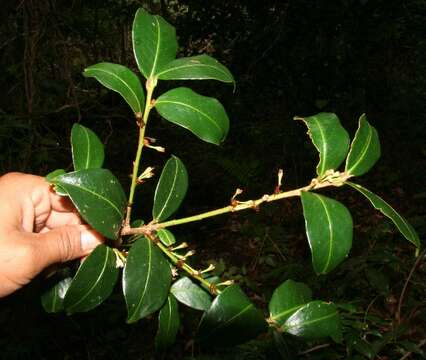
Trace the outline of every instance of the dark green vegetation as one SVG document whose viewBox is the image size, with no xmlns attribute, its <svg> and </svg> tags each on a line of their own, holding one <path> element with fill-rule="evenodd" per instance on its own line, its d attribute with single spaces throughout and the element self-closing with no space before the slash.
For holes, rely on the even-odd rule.
<svg viewBox="0 0 426 360">
<path fill-rule="evenodd" d="M 168 11 L 163 7 L 164 16 L 187 33 L 188 52 L 180 55 L 192 55 L 191 51 L 210 52 L 230 67 L 238 83 L 237 93 L 232 97 L 213 85 L 200 85 L 199 92 L 214 91 L 223 98 L 232 120 L 231 132 L 226 145 L 220 149 L 212 149 L 194 142 L 186 133 L 160 125 L 152 130 L 161 143 L 167 145 L 168 152 L 177 154 L 181 159 L 193 158 L 189 163 L 189 174 L 203 174 L 191 186 L 199 189 L 191 194 L 181 213 L 189 215 L 228 202 L 236 186 L 244 184 L 248 194 L 261 192 L 270 193 L 276 182 L 276 168 L 285 168 L 285 189 L 310 180 L 316 157 L 305 145 L 304 129 L 298 134 L 289 120 L 294 113 L 309 114 L 322 110 L 338 112 L 348 128 L 355 130 L 354 114 L 365 110 L 381 135 L 384 155 L 389 157 L 382 160 L 381 171 L 375 178 L 364 178 L 366 183 L 394 204 L 397 197 L 401 200 L 399 208 L 408 210 L 408 214 L 422 214 L 421 208 L 413 206 L 414 199 L 423 197 L 421 168 L 414 160 L 418 157 L 421 162 L 422 131 L 424 132 L 421 92 L 413 92 L 409 81 L 403 77 L 404 71 L 422 71 L 417 63 L 401 62 L 401 71 L 396 74 L 386 72 L 383 63 L 377 63 L 367 50 L 374 50 L 376 57 L 381 45 L 386 53 L 397 45 L 420 39 L 421 33 L 410 32 L 410 26 L 415 26 L 414 16 L 406 19 L 401 11 L 421 11 L 421 3 L 409 3 L 403 9 L 386 2 L 341 2 L 334 7 L 320 8 L 299 1 L 296 8 L 292 3 L 263 4 L 264 8 L 238 4 L 205 8 L 204 19 L 196 11 L 200 5 L 192 4 L 189 14 Z M 268 302 L 270 292 L 285 279 L 292 278 L 309 284 L 316 298 L 333 299 L 342 309 L 345 328 L 345 342 L 341 345 L 325 342 L 304 344 L 293 338 L 276 338 L 281 353 L 288 357 L 293 352 L 305 352 L 308 358 L 358 357 L 362 355 L 372 358 L 378 350 L 382 356 L 399 357 L 408 351 L 417 352 L 416 344 L 422 344 L 424 331 L 421 327 L 424 293 L 421 275 L 424 268 L 419 260 L 408 291 L 403 286 L 414 261 L 411 247 L 406 247 L 393 230 L 372 217 L 374 213 L 352 197 L 352 193 L 342 192 L 339 196 L 359 211 L 354 217 L 356 239 L 350 260 L 346 261 L 330 275 L 318 278 L 312 271 L 308 258 L 309 253 L 302 235 L 304 231 L 299 220 L 301 209 L 289 207 L 288 203 L 298 205 L 294 202 L 277 203 L 263 208 L 261 214 L 236 215 L 227 220 L 216 219 L 212 224 L 196 224 L 177 233 L 178 237 L 191 238 L 202 253 L 198 259 L 220 259 L 217 272 L 225 278 L 236 278 L 260 306 Z M 59 321 L 56 326 L 61 327 L 64 340 L 52 333 L 60 347 L 71 347 L 61 355 L 96 357 L 117 357 L 126 354 L 138 356 L 150 353 L 149 330 L 140 327 L 138 332 L 120 325 L 124 316 L 113 298 L 93 315 L 76 318 L 78 326 L 88 330 L 87 334 L 78 333 L 78 344 L 87 344 L 91 341 L 97 341 L 102 345 L 86 347 L 84 352 L 65 340 L 65 334 L 73 334 L 72 329 L 68 329 L 69 319 Z M 130 65 L 132 60 L 124 61 L 113 48 L 118 44 L 109 37 L 109 46 L 103 47 L 112 53 L 91 58 L 74 73 L 70 72 L 76 79 L 71 88 L 74 92 L 74 104 L 83 116 L 83 123 L 93 128 L 99 127 L 102 140 L 108 142 L 108 167 L 118 174 L 127 174 L 129 170 L 122 159 L 126 151 L 130 160 L 135 146 L 129 146 L 133 138 L 124 134 L 133 133 L 134 121 L 114 116 L 115 111 L 121 114 L 127 111 L 118 106 L 119 100 L 107 94 L 89 99 L 84 93 L 87 85 L 75 85 L 82 81 L 78 74 L 88 65 L 106 59 Z M 26 91 L 28 113 L 19 118 L 27 127 L 4 126 L 7 131 L 17 131 L 5 137 L 11 142 L 14 134 L 22 142 L 23 148 L 8 145 L 4 152 L 13 165 L 22 169 L 37 171 L 44 175 L 48 169 L 67 164 L 55 146 L 42 144 L 46 140 L 45 131 L 61 140 L 63 146 L 67 147 L 69 129 L 73 121 L 63 120 L 76 114 L 67 114 L 67 107 L 53 115 L 47 110 L 36 115 L 34 111 L 34 100 Z M 12 335 L 4 334 L 6 352 L 24 348 L 34 355 L 47 351 L 36 347 L 44 341 L 36 325 L 28 327 L 28 323 L 35 324 L 24 316 L 17 320 L 25 321 L 26 329 L 22 329 L 13 322 L 13 315 L 22 311 L 18 304 L 4 309 Z M 35 13 L 50 10 L 56 15 L 58 29 L 69 21 L 82 21 L 83 16 L 71 15 L 61 20 L 62 8 L 55 10 L 51 4 L 45 8 L 29 3 L 18 8 L 15 26 L 30 24 L 43 25 L 46 17 L 37 24 Z M 253 343 L 236 350 L 240 355 L 228 355 L 232 358 L 257 358 L 278 356 L 274 347 L 269 345 L 270 338 L 258 343 Z M 109 8 L 98 14 L 82 7 L 83 13 L 98 24 L 109 21 L 109 29 L 116 19 L 117 8 L 126 9 L 133 15 L 134 8 L 109 4 Z M 358 176 L 371 166 L 366 162 L 360 161 L 356 151 L 351 151 L 346 166 L 347 170 Z M 333 317 L 336 309 L 325 307 L 324 303 L 314 301 L 311 309 L 301 312 L 302 317 L 314 312 Z M 383 83 L 374 81 L 375 70 L 380 74 L 399 76 L 392 87 L 391 77 L 383 94 L 377 91 Z M 204 27 L 215 13 L 218 21 L 213 21 L 210 29 L 201 35 L 198 43 L 193 40 L 203 29 L 190 23 L 199 16 Z M 32 336 L 33 346 L 23 347 L 21 341 L 11 342 L 10 338 L 18 337 L 26 332 Z M 389 23 L 399 35 L 386 40 L 389 28 L 374 31 L 370 26 Z M 293 325 L 295 320 L 290 317 L 287 321 L 289 333 L 310 335 L 303 327 Z M 230 287 L 222 293 L 223 297 L 239 298 L 239 288 Z M 419 52 L 411 55 L 421 64 L 421 43 L 414 43 L 412 48 Z M 99 108 L 82 111 L 84 101 L 89 108 L 99 98 L 104 99 Z M 389 68 L 398 65 L 399 53 L 396 49 L 388 64 Z M 107 117 L 111 123 L 110 133 L 105 133 L 105 119 L 97 119 L 97 113 Z M 361 187 L 360 190 L 377 206 L 389 211 Z M 9 100 L 4 106 L 5 113 L 19 113 L 18 108 L 7 110 L 14 102 Z M 35 149 L 44 149 L 46 156 L 44 160 L 31 159 L 39 153 Z M 321 143 L 315 143 L 315 129 L 310 126 L 314 142 L 320 152 L 326 153 Z M 318 164 L 317 173 L 321 176 L 328 167 L 322 165 L 328 158 L 324 156 L 324 162 Z M 181 345 L 192 337 L 187 330 L 179 338 Z M 37 72 L 31 67 L 32 76 L 38 75 L 41 79 L 48 78 L 48 73 Z M 412 219 L 423 232 L 421 215 Z M 42 100 L 53 98 L 41 96 L 42 89 L 38 89 L 40 102 L 38 106 L 43 110 Z M 58 182 L 57 186 L 70 193 L 67 182 Z M 348 89 L 364 90 L 360 93 L 349 91 L 350 99 L 342 96 Z M 360 144 L 369 132 L 368 123 L 364 125 L 366 135 L 359 134 Z M 319 264 L 316 272 L 326 271 L 328 264 Z M 27 32 L 28 37 L 23 38 L 30 42 L 36 32 Z M 176 358 L 181 358 L 182 346 L 177 346 Z M 339 164 L 344 158 L 337 156 L 330 158 Z M 412 121 L 408 114 L 415 112 L 418 121 Z M 265 20 L 265 12 L 269 13 L 268 25 L 260 23 Z M 418 87 L 424 79 L 419 75 L 415 80 Z M 80 36 L 84 39 L 89 33 L 82 28 Z M 303 29 L 305 39 L 294 36 Z M 176 306 L 169 300 L 166 305 L 173 310 Z M 402 93 L 392 98 L 395 87 Z M 230 12 L 233 26 L 225 20 Z M 205 321 L 215 317 L 210 310 Z M 48 159 L 50 163 L 45 170 L 41 167 Z M 204 39 L 210 39 L 209 46 L 202 44 Z M 147 211 L 142 205 L 138 210 L 143 214 Z M 212 142 L 222 140 L 219 133 Z M 125 13 L 123 22 L 131 23 Z M 23 162 L 14 154 L 23 154 Z M 362 25 L 359 29 L 354 24 L 357 20 Z M 376 39 L 373 35 L 381 34 L 384 38 Z M 126 176 L 122 175 L 121 181 L 126 185 Z M 169 140 L 172 136 L 176 138 L 176 144 Z M 97 321 L 89 325 L 91 316 Z M 190 329 L 190 324 L 184 324 L 184 329 Z M 319 350 L 306 353 L 308 348 Z M 107 16 L 109 10 L 115 20 Z M 404 223 L 399 228 L 404 234 Z M 304 212 L 310 212 L 304 203 Z M 226 44 L 227 37 L 234 41 Z M 228 267 L 220 270 L 224 262 Z M 105 356 L 106 346 L 111 347 Z M 12 98 L 19 102 L 19 95 Z M 99 31 L 99 37 L 107 32 Z M 82 91 L 80 101 L 77 92 Z M 69 26 L 75 31 L 78 26 Z M 34 12 L 27 18 L 29 10 Z M 282 82 L 293 78 L 293 82 Z M 221 28 L 226 29 L 218 36 Z M 199 349 L 194 351 L 198 358 Z M 82 52 L 88 57 L 90 52 Z M 372 96 L 376 90 L 379 95 Z M 358 55 L 360 50 L 364 57 Z"/>
</svg>

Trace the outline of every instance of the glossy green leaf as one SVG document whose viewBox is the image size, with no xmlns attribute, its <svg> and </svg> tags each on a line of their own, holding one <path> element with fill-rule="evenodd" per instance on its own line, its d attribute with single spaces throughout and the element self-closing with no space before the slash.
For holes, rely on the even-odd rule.
<svg viewBox="0 0 426 360">
<path fill-rule="evenodd" d="M 170 62 L 175 59 L 178 45 L 176 37 L 175 28 L 166 21 L 160 16 L 150 14 L 142 8 L 139 8 L 134 19 L 132 33 L 133 48 L 136 61 L 140 71 L 147 79 L 157 74 L 161 68 Z"/>
<path fill-rule="evenodd" d="M 351 147 L 346 162 L 345 171 L 350 174 L 355 176 L 359 176 L 368 172 L 380 157 L 380 143 L 377 131 L 374 127 L 369 124 L 365 115 L 360 116 L 358 129 L 352 142 Z"/>
<path fill-rule="evenodd" d="M 287 280 L 280 285 L 274 292 L 269 303 L 270 319 L 280 326 L 296 311 L 312 299 L 312 292 L 304 283 L 296 282 L 292 280 Z"/>
<path fill-rule="evenodd" d="M 120 184 L 113 174 L 108 169 L 86 169 L 65 174 L 54 179 L 53 184 L 57 185 L 66 192 L 84 220 L 100 233 L 106 237 L 112 239 L 116 239 L 119 234 L 127 203 L 124 192 Z"/>
<path fill-rule="evenodd" d="M 130 323 L 135 322 L 151 314 L 161 308 L 165 302 L 169 293 L 171 280 L 171 270 L 169 264 L 155 244 L 145 237 L 140 237 L 132 246 L 129 252 L 123 274 L 123 290 L 128 312 L 128 317 L 127 321 Z"/>
<path fill-rule="evenodd" d="M 328 336 L 332 337 L 335 341 L 340 342 L 342 337 L 342 331 L 340 317 L 336 307 L 334 304 L 321 301 L 312 301 L 299 309 L 286 321 L 282 328 L 285 332 L 308 339 L 314 339 L 323 338 Z"/>
<path fill-rule="evenodd" d="M 232 285 L 223 290 L 222 293 L 215 298 L 209 310 L 205 312 L 201 320 L 199 331 L 201 340 L 210 344 L 208 345 L 228 346 L 243 343 L 256 337 L 267 330 L 267 324 L 264 318 L 263 313 L 254 306 L 243 292 L 238 285 Z"/>
<path fill-rule="evenodd" d="M 162 350 L 167 348 L 174 344 L 176 337 L 180 324 L 180 320 L 178 310 L 178 305 L 176 300 L 173 295 L 169 295 L 166 302 L 159 312 L 159 325 L 155 340 L 155 345 L 157 349 Z"/>
<path fill-rule="evenodd" d="M 176 59 L 162 67 L 157 74 L 158 78 L 162 80 L 198 80 L 211 79 L 221 81 L 227 83 L 235 83 L 232 75 L 229 70 L 215 59 L 207 55 L 196 55 L 198 56 L 187 57 Z"/>
<path fill-rule="evenodd" d="M 135 114 L 140 114 L 143 112 L 145 104 L 145 95 L 140 81 L 136 74 L 126 67 L 118 64 L 103 62 L 91 66 L 85 69 L 83 75 L 86 77 L 92 77 L 96 79 L 107 88 L 119 93 L 124 98 Z"/>
<path fill-rule="evenodd" d="M 345 182 L 350 186 L 358 191 L 366 197 L 371 203 L 375 209 L 379 210 L 382 214 L 391 219 L 400 232 L 404 237 L 418 248 L 420 247 L 420 240 L 418 235 L 415 230 L 410 223 L 397 212 L 385 201 L 382 198 L 363 187 L 361 185 L 350 182 Z"/>
<path fill-rule="evenodd" d="M 116 255 L 112 249 L 104 245 L 98 245 L 93 251 L 81 264 L 64 298 L 64 307 L 68 315 L 77 312 L 83 312 L 91 310 L 103 302 L 112 292 L 118 277 L 118 269 L 116 266 Z"/>
<path fill-rule="evenodd" d="M 171 292 L 176 298 L 180 302 L 190 307 L 198 310 L 207 311 L 210 307 L 212 302 L 211 297 L 206 291 L 192 281 L 187 277 L 182 277 L 173 284 L 171 288 Z"/>
<path fill-rule="evenodd" d="M 102 143 L 95 133 L 90 129 L 79 124 L 75 123 L 72 128 L 71 135 L 72 154 L 74 167 L 75 170 L 80 170 L 92 168 L 101 168 L 104 160 L 104 147 Z"/>
<path fill-rule="evenodd" d="M 306 229 L 308 239 L 311 250 L 314 269 L 318 274 L 326 274 L 335 268 L 348 254 L 352 246 L 353 224 L 351 214 L 344 205 L 337 201 L 315 193 L 302 191 L 301 196 Z"/>
<path fill-rule="evenodd" d="M 158 230 L 157 231 L 157 235 L 161 242 L 166 246 L 170 246 L 176 243 L 176 241 L 175 237 L 172 232 L 167 229 L 160 229 Z"/>
<path fill-rule="evenodd" d="M 56 178 L 67 173 L 66 172 L 64 169 L 58 169 L 51 172 L 45 176 L 46 181 L 52 184 L 54 184 L 53 189 L 54 189 L 55 193 L 61 196 L 67 196 L 67 192 L 58 185 L 54 183 Z"/>
<path fill-rule="evenodd" d="M 46 181 L 50 182 L 49 183 L 53 182 L 55 178 L 66 173 L 67 172 L 63 169 L 58 169 L 48 173 L 45 177 Z"/>
<path fill-rule="evenodd" d="M 337 116 L 332 113 L 320 113 L 316 115 L 304 118 L 295 117 L 295 120 L 300 120 L 304 121 L 308 128 L 308 134 L 319 153 L 320 160 L 317 166 L 316 171 L 319 176 L 323 176 L 327 170 L 333 169 L 333 170 L 337 169 L 344 160 L 347 154 L 349 147 L 349 136 L 346 130 L 342 126 Z"/>
<path fill-rule="evenodd" d="M 169 91 L 161 95 L 155 102 L 155 107 L 160 115 L 171 122 L 187 129 L 204 141 L 219 145 L 225 138 L 229 129 L 229 120 L 224 108 L 217 99 L 203 96 L 196 93 L 188 88 L 180 87 Z"/>
<path fill-rule="evenodd" d="M 152 214 L 155 221 L 159 222 L 164 220 L 171 216 L 180 206 L 185 196 L 188 186 L 188 175 L 185 167 L 181 160 L 175 156 L 172 156 L 165 165 L 163 169 L 155 191 L 153 209 Z"/>
<path fill-rule="evenodd" d="M 44 293 L 42 294 L 41 298 L 41 302 L 44 309 L 47 313 L 53 313 L 62 312 L 64 309 L 64 298 L 69 287 L 72 281 L 72 277 L 66 277 L 58 282 Z"/>
</svg>

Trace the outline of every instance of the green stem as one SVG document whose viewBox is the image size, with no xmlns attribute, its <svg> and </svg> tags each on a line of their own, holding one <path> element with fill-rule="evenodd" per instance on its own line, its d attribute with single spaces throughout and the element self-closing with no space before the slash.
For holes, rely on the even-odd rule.
<svg viewBox="0 0 426 360">
<path fill-rule="evenodd" d="M 156 244 L 163 252 L 178 268 L 182 269 L 186 272 L 193 278 L 194 278 L 204 285 L 213 295 L 217 295 L 221 292 L 211 283 L 201 276 L 199 271 L 196 270 L 186 263 L 177 257 L 165 246 L 159 241 L 157 241 Z"/>
<path fill-rule="evenodd" d="M 134 228 L 126 227 L 122 229 L 122 235 L 144 234 L 153 232 L 159 229 L 183 224 L 197 221 L 227 213 L 240 211 L 248 209 L 257 209 L 262 204 L 292 197 L 300 196 L 301 192 L 333 186 L 341 186 L 343 182 L 337 181 L 325 181 L 319 182 L 314 180 L 311 184 L 297 189 L 270 195 L 264 195 L 260 198 L 256 200 L 251 200 L 242 202 L 238 202 L 234 205 L 230 205 L 217 209 L 184 218 L 172 220 L 160 223 L 153 223 Z"/>
<path fill-rule="evenodd" d="M 139 134 L 138 145 L 135 158 L 133 165 L 132 179 L 129 194 L 125 223 L 125 227 L 130 226 L 131 214 L 134 198 L 135 190 L 138 182 L 137 181 L 138 174 L 140 161 L 144 144 L 145 132 L 150 112 L 152 108 L 152 104 L 151 103 L 153 91 L 156 85 L 152 80 L 148 79 L 146 83 L 146 87 L 147 93 L 144 112 L 143 117 L 136 117 L 139 128 Z"/>
</svg>

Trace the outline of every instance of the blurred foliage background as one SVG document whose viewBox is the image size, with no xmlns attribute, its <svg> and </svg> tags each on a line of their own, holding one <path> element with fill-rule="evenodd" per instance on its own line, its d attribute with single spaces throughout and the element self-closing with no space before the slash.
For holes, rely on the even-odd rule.
<svg viewBox="0 0 426 360">
<path fill-rule="evenodd" d="M 278 168 L 284 168 L 284 188 L 303 185 L 313 177 L 317 154 L 306 135 L 304 126 L 292 120 L 293 116 L 311 115 L 321 111 L 336 112 L 347 129 L 353 134 L 360 114 L 365 112 L 381 137 L 383 155 L 376 167 L 362 180 L 407 216 L 423 237 L 425 233 L 426 101 L 426 0 L 242 0 L 236 1 L 214 0 L 91 0 L 7 0 L 1 4 L 0 43 L 0 174 L 10 171 L 23 171 L 43 175 L 58 167 L 70 167 L 69 133 L 73 122 L 80 122 L 97 132 L 106 145 L 107 165 L 127 187 L 136 144 L 135 123 L 127 106 L 118 96 L 81 75 L 85 67 L 101 61 L 121 63 L 136 70 L 130 35 L 134 12 L 141 6 L 164 17 L 177 28 L 181 56 L 207 53 L 228 66 L 237 81 L 237 89 L 213 82 L 197 82 L 192 85 L 198 92 L 217 97 L 224 104 L 231 120 L 231 130 L 225 145 L 217 147 L 201 143 L 187 132 L 154 116 L 147 134 L 185 161 L 190 175 L 190 190 L 180 215 L 187 215 L 227 204 L 237 186 L 245 189 L 243 197 L 249 198 L 274 191 Z M 216 260 L 227 276 L 239 280 L 261 304 L 266 302 L 269 290 L 289 277 L 308 283 L 320 297 L 352 302 L 346 343 L 338 346 L 328 343 L 317 351 L 305 352 L 311 344 L 293 344 L 287 355 L 310 359 L 367 358 L 395 359 L 411 352 L 408 357 L 422 356 L 421 346 L 425 332 L 425 263 L 418 262 L 407 290 L 400 301 L 402 289 L 415 260 L 410 249 L 393 228 L 350 191 L 342 190 L 338 194 L 352 209 L 355 225 L 355 242 L 351 258 L 328 278 L 317 278 L 312 272 L 299 204 L 295 201 L 269 206 L 258 213 L 239 214 L 177 229 L 177 235 L 191 241 L 200 253 L 199 261 Z M 91 313 L 71 318 L 47 316 L 41 312 L 37 296 L 41 280 L 20 293 L 1 301 L 0 329 L 1 358 L 134 359 L 153 357 L 151 339 L 156 324 L 125 325 L 120 296 Z M 231 358 L 258 359 L 278 356 L 264 340 L 226 354 Z M 180 342 L 166 358 L 202 358 L 203 350 L 191 348 L 189 327 L 184 326 Z M 153 180 L 142 187 L 137 211 L 142 215 L 150 210 L 154 185 Z M 144 165 L 162 165 L 167 157 L 146 151 Z M 351 336 L 361 341 L 367 350 L 351 345 Z M 398 303 L 403 308 L 402 320 L 396 318 Z M 172 85 L 164 83 L 160 87 L 160 93 Z"/>
</svg>

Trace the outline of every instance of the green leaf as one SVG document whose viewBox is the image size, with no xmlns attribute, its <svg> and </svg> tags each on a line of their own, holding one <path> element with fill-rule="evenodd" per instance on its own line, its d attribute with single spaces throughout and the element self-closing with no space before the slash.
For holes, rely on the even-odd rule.
<svg viewBox="0 0 426 360">
<path fill-rule="evenodd" d="M 75 123 L 72 128 L 71 135 L 72 153 L 74 168 L 76 170 L 80 170 L 92 168 L 101 168 L 104 160 L 104 147 L 102 143 L 95 133 L 90 129 L 79 124 Z"/>
<path fill-rule="evenodd" d="M 64 311 L 64 298 L 69 287 L 72 281 L 72 277 L 66 277 L 58 282 L 44 293 L 42 294 L 41 298 L 41 302 L 44 309 L 47 313 L 56 313 Z"/>
<path fill-rule="evenodd" d="M 263 313 L 254 306 L 243 292 L 238 285 L 232 285 L 223 290 L 214 300 L 209 310 L 205 312 L 201 320 L 199 331 L 201 340 L 207 342 L 211 345 L 225 345 L 229 346 L 239 344 L 247 341 L 256 337 L 267 330 L 267 324 L 263 316 Z"/>
<path fill-rule="evenodd" d="M 162 243 L 166 246 L 170 246 L 176 243 L 176 241 L 175 237 L 172 232 L 166 229 L 160 229 L 158 230 L 157 231 L 157 235 Z"/>
<path fill-rule="evenodd" d="M 83 75 L 86 77 L 93 77 L 99 81 L 103 85 L 109 89 L 119 93 L 123 97 L 135 114 L 142 114 L 144 109 L 145 97 L 143 89 L 139 79 L 136 74 L 126 67 L 118 64 L 103 62 L 91 66 L 85 69 Z"/>
<path fill-rule="evenodd" d="M 334 304 L 321 301 L 312 301 L 299 309 L 286 321 L 282 328 L 285 332 L 308 339 L 314 339 L 323 338 L 329 336 L 333 338 L 336 342 L 340 342 L 342 337 L 342 331 L 340 317 L 336 307 Z"/>
<path fill-rule="evenodd" d="M 360 118 L 358 129 L 352 142 L 351 147 L 346 162 L 345 171 L 349 174 L 357 176 L 367 173 L 380 157 L 380 143 L 377 131 L 374 127 L 369 124 L 364 113 Z"/>
<path fill-rule="evenodd" d="M 229 120 L 224 108 L 217 99 L 203 96 L 196 93 L 189 88 L 181 87 L 169 91 L 161 95 L 155 102 L 155 107 L 160 115 L 171 122 L 187 129 L 204 141 L 218 145 L 225 139 L 229 129 Z"/>
<path fill-rule="evenodd" d="M 270 318 L 280 326 L 296 311 L 312 299 L 312 292 L 304 283 L 296 282 L 292 280 L 287 280 L 280 285 L 274 292 L 269 303 Z"/>
<path fill-rule="evenodd" d="M 182 277 L 173 284 L 171 288 L 171 292 L 176 298 L 180 302 L 192 308 L 199 310 L 206 311 L 210 308 L 212 301 L 210 295 L 204 290 L 199 286 L 193 282 L 187 277 Z"/>
<path fill-rule="evenodd" d="M 123 274 L 123 290 L 128 312 L 128 323 L 135 322 L 151 314 L 161 308 L 166 300 L 169 293 L 171 280 L 171 270 L 169 264 L 155 244 L 145 237 L 140 237 L 133 245 L 129 252 Z"/>
<path fill-rule="evenodd" d="M 132 36 L 134 55 L 139 69 L 146 79 L 156 75 L 160 69 L 170 62 L 175 59 L 178 45 L 176 38 L 175 28 L 167 22 L 162 17 L 155 15 L 151 15 L 142 8 L 139 8 L 134 19 L 132 32 Z"/>
<path fill-rule="evenodd" d="M 155 345 L 157 349 L 162 350 L 167 348 L 174 344 L 176 337 L 180 324 L 180 320 L 178 310 L 178 305 L 176 299 L 171 295 L 169 295 L 166 302 L 159 312 L 159 325 L 155 340 Z"/>
<path fill-rule="evenodd" d="M 64 298 L 64 307 L 68 315 L 77 312 L 83 312 L 91 310 L 103 302 L 112 292 L 118 277 L 118 269 L 116 266 L 116 256 L 113 250 L 102 244 L 96 247 L 93 251 L 81 264 Z"/>
<path fill-rule="evenodd" d="M 48 173 L 45 177 L 46 181 L 50 183 L 52 183 L 56 177 L 57 177 L 66 173 L 67 172 L 63 169 L 58 169 Z"/>
<path fill-rule="evenodd" d="M 404 237 L 418 248 L 420 247 L 420 240 L 418 235 L 413 227 L 397 212 L 385 201 L 380 197 L 367 189 L 358 184 L 346 181 L 346 185 L 347 184 L 365 196 L 371 203 L 375 209 L 379 210 L 382 214 L 391 219 L 400 232 Z"/>
<path fill-rule="evenodd" d="M 58 186 L 65 191 L 70 198 L 80 214 L 86 222 L 103 235 L 108 238 L 113 239 L 117 239 L 121 227 L 127 202 L 124 192 L 120 184 L 113 174 L 108 169 L 85 169 L 62 175 L 54 179 L 53 184 Z"/>
<path fill-rule="evenodd" d="M 314 269 L 318 274 L 326 274 L 335 268 L 348 254 L 352 246 L 353 224 L 351 214 L 344 205 L 337 201 L 318 194 L 302 191 L 301 196 L 306 229 L 308 239 L 311 250 Z"/>
<path fill-rule="evenodd" d="M 295 117 L 295 120 L 300 120 L 304 121 L 308 128 L 308 133 L 314 145 L 319 152 L 320 160 L 317 166 L 316 171 L 319 176 L 323 176 L 327 170 L 331 169 L 336 170 L 344 160 L 347 154 L 349 147 L 349 136 L 346 130 L 342 127 L 338 118 L 334 113 L 320 113 L 316 115 L 304 118 Z"/>
<path fill-rule="evenodd" d="M 185 196 L 188 186 L 188 175 L 185 167 L 181 160 L 175 156 L 172 156 L 167 162 L 163 169 L 155 191 L 153 209 L 153 213 L 152 211 L 154 221 L 160 222 L 171 216 L 180 206 Z"/>
<path fill-rule="evenodd" d="M 67 192 L 58 185 L 54 183 L 56 178 L 67 173 L 66 172 L 64 169 L 58 169 L 51 172 L 45 176 L 46 181 L 52 184 L 54 184 L 53 189 L 54 189 L 55 193 L 61 196 L 67 196 Z"/>
<path fill-rule="evenodd" d="M 227 68 L 215 59 L 207 55 L 196 55 L 198 56 L 187 57 L 176 59 L 162 67 L 157 74 L 158 78 L 162 80 L 198 80 L 211 79 L 221 81 L 227 83 L 235 83 L 233 76 Z"/>
</svg>

